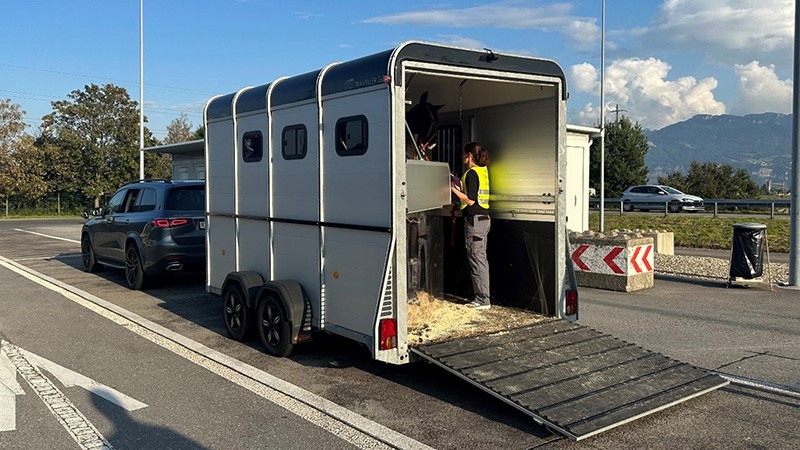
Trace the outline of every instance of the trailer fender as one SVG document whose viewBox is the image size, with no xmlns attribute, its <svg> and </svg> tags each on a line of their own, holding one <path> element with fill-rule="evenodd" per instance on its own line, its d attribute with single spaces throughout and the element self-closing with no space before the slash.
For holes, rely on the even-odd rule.
<svg viewBox="0 0 800 450">
<path fill-rule="evenodd" d="M 242 291 L 245 295 L 245 302 L 248 309 L 255 309 L 257 306 L 256 301 L 259 297 L 260 288 L 265 284 L 262 277 L 259 273 L 252 271 L 241 271 L 239 272 L 232 272 L 227 275 L 222 287 L 222 293 L 232 283 L 236 283 L 241 287 Z"/>
<path fill-rule="evenodd" d="M 297 343 L 303 320 L 306 302 L 305 295 L 300 284 L 291 280 L 276 280 L 263 283 L 257 297 L 259 303 L 269 296 L 276 297 L 282 305 L 286 315 L 285 319 L 291 324 L 291 343 Z M 259 307 L 256 303 L 255 307 Z"/>
</svg>

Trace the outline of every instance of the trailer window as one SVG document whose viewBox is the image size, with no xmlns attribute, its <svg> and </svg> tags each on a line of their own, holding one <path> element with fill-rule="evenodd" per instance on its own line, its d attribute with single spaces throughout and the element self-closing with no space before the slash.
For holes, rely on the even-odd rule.
<svg viewBox="0 0 800 450">
<path fill-rule="evenodd" d="M 263 139 L 261 131 L 251 131 L 244 133 L 242 140 L 242 157 L 244 162 L 257 162 L 261 161 L 263 153 Z"/>
<path fill-rule="evenodd" d="M 282 154 L 285 159 L 301 159 L 305 157 L 307 150 L 306 128 L 303 124 L 284 127 L 282 134 Z"/>
<path fill-rule="evenodd" d="M 368 124 L 365 115 L 354 116 L 341 118 L 336 123 L 336 151 L 339 156 L 351 156 L 362 155 L 367 152 L 368 144 Z"/>
</svg>

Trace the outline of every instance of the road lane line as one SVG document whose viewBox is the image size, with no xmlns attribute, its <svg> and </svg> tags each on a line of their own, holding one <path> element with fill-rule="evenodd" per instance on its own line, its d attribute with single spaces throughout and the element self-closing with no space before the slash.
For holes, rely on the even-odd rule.
<svg viewBox="0 0 800 450">
<path fill-rule="evenodd" d="M 82 449 L 106 449 L 113 450 L 113 447 L 96 428 L 58 388 L 55 384 L 25 358 L 18 348 L 6 341 L 2 341 L 2 349 L 7 357 L 16 368 L 16 370 L 46 405 L 50 411 L 69 434 Z"/>
<path fill-rule="evenodd" d="M 366 449 L 384 448 L 433 450 L 429 446 L 347 409 L 327 399 L 210 348 L 116 305 L 75 287 L 43 274 L 7 258 L 0 256 L 0 265 L 37 283 L 121 325 L 172 352 L 282 407 L 313 424 L 358 447 Z"/>
<path fill-rule="evenodd" d="M 15 231 L 27 233 L 35 235 L 52 239 L 60 240 L 69 242 L 74 243 L 80 244 L 80 241 L 78 240 L 71 239 L 54 236 L 23 229 L 14 228 L 13 230 Z"/>
</svg>

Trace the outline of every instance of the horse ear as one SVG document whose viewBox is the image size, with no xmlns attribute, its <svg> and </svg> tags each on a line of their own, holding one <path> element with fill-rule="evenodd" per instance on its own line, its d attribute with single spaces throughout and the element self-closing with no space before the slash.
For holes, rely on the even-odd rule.
<svg viewBox="0 0 800 450">
<path fill-rule="evenodd" d="M 420 99 L 420 103 L 426 103 L 428 98 L 428 91 L 426 91 L 421 95 Z"/>
</svg>

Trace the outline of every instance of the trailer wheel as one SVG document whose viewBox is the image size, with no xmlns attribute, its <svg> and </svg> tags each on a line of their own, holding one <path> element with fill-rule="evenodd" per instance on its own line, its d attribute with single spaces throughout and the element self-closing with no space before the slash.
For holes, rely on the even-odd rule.
<svg viewBox="0 0 800 450">
<path fill-rule="evenodd" d="M 237 341 L 242 341 L 245 337 L 248 330 L 249 312 L 246 305 L 244 294 L 237 283 L 232 283 L 225 288 L 223 295 L 223 316 L 226 328 L 231 338 Z"/>
<path fill-rule="evenodd" d="M 293 348 L 291 340 L 291 323 L 287 320 L 283 307 L 277 299 L 272 296 L 268 296 L 260 303 L 257 315 L 259 336 L 262 343 L 270 355 L 281 357 L 289 356 Z"/>
</svg>

